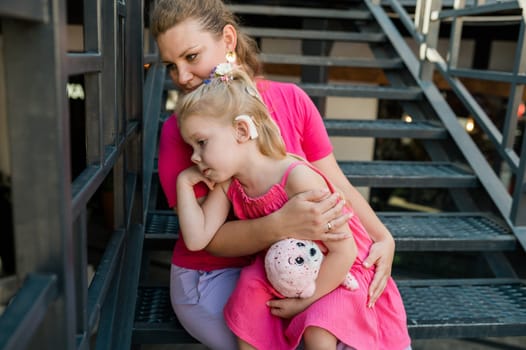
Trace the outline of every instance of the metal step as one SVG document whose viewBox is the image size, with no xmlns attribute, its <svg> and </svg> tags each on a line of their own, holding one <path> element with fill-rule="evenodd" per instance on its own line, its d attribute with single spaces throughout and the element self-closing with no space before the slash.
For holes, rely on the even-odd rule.
<svg viewBox="0 0 526 350">
<path fill-rule="evenodd" d="M 407 122 L 397 119 L 356 120 L 328 119 L 324 119 L 325 126 L 330 136 L 361 137 L 392 138 L 434 139 L 444 139 L 448 136 L 446 130 L 437 123 L 425 121 L 417 121 Z"/>
<path fill-rule="evenodd" d="M 395 238 L 397 251 L 507 251 L 516 249 L 516 239 L 507 226 L 501 221 L 489 213 L 438 213 L 378 212 L 378 216 Z"/>
<path fill-rule="evenodd" d="M 248 5 L 239 5 L 230 5 L 229 8 L 235 13 L 239 15 L 251 15 L 274 16 L 309 18 L 343 19 L 364 20 L 372 19 L 371 12 L 361 6 L 362 10 L 354 8 L 362 4 L 355 4 L 352 9 L 339 9 L 317 8 L 311 8 L 288 6 Z"/>
<path fill-rule="evenodd" d="M 320 30 L 302 29 L 280 28 L 245 27 L 241 29 L 251 37 L 258 38 L 297 39 L 323 40 L 336 41 L 356 42 L 377 43 L 382 43 L 386 42 L 386 35 L 382 32 L 348 32 L 342 31 Z"/>
<path fill-rule="evenodd" d="M 411 213 L 379 212 L 378 216 L 390 231 L 395 239 L 397 251 L 503 251 L 516 249 L 516 240 L 506 225 L 492 215 L 484 213 Z M 178 236 L 179 226 L 177 216 L 171 211 L 150 211 L 147 218 L 144 244 L 146 249 L 159 250 L 171 250 Z"/>
<path fill-rule="evenodd" d="M 373 98 L 389 100 L 408 101 L 414 101 L 422 99 L 422 93 L 420 89 L 416 87 L 402 87 L 380 86 L 375 86 L 363 84 L 348 83 L 336 84 L 310 83 L 298 83 L 298 86 L 304 90 L 309 96 L 314 97 L 334 96 L 337 97 L 352 97 Z"/>
<path fill-rule="evenodd" d="M 526 286 L 525 281 L 492 279 L 431 280 L 397 281 L 405 305 L 408 318 L 408 325 L 412 339 L 459 338 L 469 338 L 515 336 L 524 336 L 526 328 Z"/>
<path fill-rule="evenodd" d="M 261 61 L 266 64 L 288 64 L 311 65 L 315 66 L 328 67 L 332 66 L 339 67 L 367 68 L 390 69 L 400 69 L 404 67 L 400 58 L 387 58 L 383 59 L 375 58 L 361 58 L 339 57 L 319 56 L 284 54 L 267 54 L 263 53 L 259 55 Z"/>
<path fill-rule="evenodd" d="M 132 344 L 171 344 L 198 343 L 197 340 L 187 333 L 183 328 L 177 319 L 171 306 L 169 291 L 169 287 L 165 286 L 158 286 L 144 287 L 138 287 L 137 301 L 135 311 L 135 318 L 132 335 Z"/>
<path fill-rule="evenodd" d="M 471 173 L 456 164 L 445 162 L 378 161 L 339 161 L 338 163 L 342 170 L 349 180 L 354 186 L 362 186 L 382 188 L 401 188 L 405 187 L 412 188 L 460 188 L 475 187 L 479 185 L 477 178 Z"/>
<path fill-rule="evenodd" d="M 412 339 L 459 338 L 474 338 L 500 336 L 522 336 L 526 327 L 526 285 L 523 281 L 515 280 L 485 279 L 462 279 L 458 280 L 406 280 L 397 282 L 407 313 L 407 323 Z M 132 342 L 138 344 L 168 344 L 174 342 L 197 342 L 194 338 L 187 334 L 182 328 L 172 310 L 168 286 L 139 286 Z"/>
<path fill-rule="evenodd" d="M 172 250 L 174 246 L 176 239 L 178 239 L 179 225 L 177 216 L 170 210 L 158 210 L 156 211 L 149 211 L 147 217 L 145 229 L 145 240 L 144 245 L 145 249 L 158 250 Z"/>
</svg>

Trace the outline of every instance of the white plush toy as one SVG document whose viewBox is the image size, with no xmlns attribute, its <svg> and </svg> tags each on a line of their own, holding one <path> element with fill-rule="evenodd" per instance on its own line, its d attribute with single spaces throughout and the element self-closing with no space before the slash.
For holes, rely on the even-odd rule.
<svg viewBox="0 0 526 350">
<path fill-rule="evenodd" d="M 317 244 L 312 241 L 292 239 L 286 239 L 277 242 L 270 247 L 266 254 L 265 261 L 265 268 L 267 277 L 274 288 L 285 297 L 291 297 L 308 298 L 314 294 L 316 285 L 315 282 L 323 259 L 323 255 Z M 358 288 L 358 284 L 353 275 L 349 271 L 342 285 L 350 290 L 354 290 Z"/>
</svg>

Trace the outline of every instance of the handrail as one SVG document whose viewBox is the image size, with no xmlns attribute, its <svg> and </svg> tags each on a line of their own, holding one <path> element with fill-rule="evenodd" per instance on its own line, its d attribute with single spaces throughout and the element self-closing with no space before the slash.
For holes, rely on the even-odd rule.
<svg viewBox="0 0 526 350">
<path fill-rule="evenodd" d="M 155 157 L 157 150 L 156 146 L 157 134 L 160 122 L 159 117 L 161 114 L 161 105 L 164 89 L 164 83 L 166 76 L 166 70 L 163 64 L 158 62 L 152 64 L 148 70 L 144 87 L 144 95 L 143 99 L 144 103 L 144 125 L 143 136 L 144 140 L 143 149 L 143 174 L 144 178 L 143 183 L 143 211 L 143 217 L 145 221 L 148 208 L 148 201 L 150 197 L 150 193 L 151 181 Z"/>
<path fill-rule="evenodd" d="M 4 312 L 0 317 L 0 349 L 8 350 L 12 350 L 24 349 L 31 339 L 31 335 L 36 331 L 43 320 L 49 305 L 54 302 L 58 294 L 57 279 L 55 275 L 37 274 L 28 274 L 26 280 Z"/>
<path fill-rule="evenodd" d="M 440 6 L 440 0 L 416 0 L 415 16 L 408 13 L 398 0 L 386 0 L 381 3 L 392 8 L 404 27 L 416 42 L 419 49 L 419 78 L 425 80 L 433 79 L 433 71 L 436 69 L 472 116 L 492 144 L 499 158 L 500 164 L 508 169 L 515 181 L 513 190 L 508 190 L 509 184 L 504 183 L 504 178 L 490 165 L 472 169 L 482 178 L 489 177 L 485 172 L 489 169 L 493 173 L 483 185 L 492 197 L 504 218 L 509 222 L 522 244 L 526 249 L 526 237 L 518 232 L 526 231 L 526 136 L 523 137 L 521 150 L 514 149 L 514 136 L 519 126 L 517 119 L 519 105 L 523 102 L 526 67 L 526 44 L 524 38 L 524 23 L 526 18 L 522 2 L 513 0 L 484 4 L 470 2 L 468 7 L 465 0 L 454 1 L 453 8 Z M 495 16 L 495 21 L 509 23 L 512 17 L 520 26 L 513 68 L 508 72 L 463 68 L 459 70 L 456 66 L 460 45 L 463 24 L 476 16 L 498 14 L 504 11 L 513 12 L 513 16 Z M 463 83 L 461 78 L 488 80 L 510 84 L 510 91 L 502 131 L 498 128 Z M 440 22 L 452 22 L 447 58 L 442 57 L 437 48 Z M 498 190 L 492 188 L 496 183 L 491 178 L 499 179 Z M 409 20 L 415 17 L 415 23 Z M 431 71 L 425 71 L 430 67 Z"/>
</svg>

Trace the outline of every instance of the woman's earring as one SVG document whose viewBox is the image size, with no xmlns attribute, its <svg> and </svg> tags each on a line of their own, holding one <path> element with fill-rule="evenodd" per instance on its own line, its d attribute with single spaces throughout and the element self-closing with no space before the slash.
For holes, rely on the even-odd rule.
<svg viewBox="0 0 526 350">
<path fill-rule="evenodd" d="M 234 64 L 236 60 L 236 55 L 234 51 L 228 51 L 226 54 L 226 61 L 231 64 Z"/>
</svg>

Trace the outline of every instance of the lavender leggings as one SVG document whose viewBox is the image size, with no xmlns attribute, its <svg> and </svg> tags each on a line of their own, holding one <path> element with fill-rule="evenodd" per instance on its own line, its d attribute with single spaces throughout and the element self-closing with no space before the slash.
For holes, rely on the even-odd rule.
<svg viewBox="0 0 526 350">
<path fill-rule="evenodd" d="M 239 277 L 240 269 L 236 268 L 221 269 L 208 272 L 183 268 L 172 265 L 171 270 L 171 277 L 170 290 L 172 306 L 181 324 L 191 335 L 204 345 L 214 350 L 228 350 L 237 349 L 237 339 L 226 325 L 223 316 L 223 307 L 233 291 Z"/>
<path fill-rule="evenodd" d="M 213 350 L 228 350 L 237 349 L 237 339 L 226 325 L 223 316 L 223 307 L 230 296 L 238 280 L 240 272 L 240 268 L 233 268 L 221 269 L 209 272 L 187 269 L 172 265 L 171 272 L 170 292 L 172 306 L 180 322 L 187 331 L 202 344 Z M 350 349 L 343 344 L 339 343 L 337 349 Z M 410 346 L 405 350 L 411 350 Z"/>
</svg>

